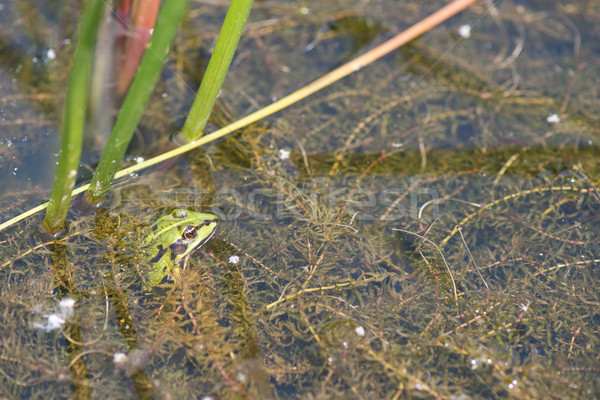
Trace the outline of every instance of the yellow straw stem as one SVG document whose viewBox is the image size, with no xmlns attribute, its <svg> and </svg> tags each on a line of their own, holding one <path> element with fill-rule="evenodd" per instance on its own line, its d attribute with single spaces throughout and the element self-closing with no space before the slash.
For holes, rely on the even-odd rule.
<svg viewBox="0 0 600 400">
<path fill-rule="evenodd" d="M 199 139 L 145 161 L 124 169 L 116 173 L 115 179 L 123 177 L 177 156 L 222 137 L 234 131 L 249 125 L 289 106 L 303 99 L 379 59 L 426 32 L 463 10 L 478 0 L 456 0 L 380 45 L 349 62 L 330 72 L 306 86 L 279 100 L 210 134 L 204 136 Z M 0 231 L 46 208 L 47 202 L 1 224 Z M 72 197 L 88 189 L 89 183 L 77 188 L 72 193 Z"/>
</svg>

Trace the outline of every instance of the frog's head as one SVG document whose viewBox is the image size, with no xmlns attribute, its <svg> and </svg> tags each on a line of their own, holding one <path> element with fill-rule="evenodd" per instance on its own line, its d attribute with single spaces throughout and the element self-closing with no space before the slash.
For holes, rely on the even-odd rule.
<svg viewBox="0 0 600 400">
<path fill-rule="evenodd" d="M 146 244 L 157 249 L 159 252 L 154 253 L 151 262 L 157 262 L 164 256 L 170 256 L 170 260 L 172 264 L 178 263 L 194 250 L 207 242 L 215 231 L 219 221 L 217 216 L 213 214 L 197 212 L 184 209 L 175 209 L 170 213 L 163 216 L 150 226 L 150 230 L 146 239 Z"/>
</svg>

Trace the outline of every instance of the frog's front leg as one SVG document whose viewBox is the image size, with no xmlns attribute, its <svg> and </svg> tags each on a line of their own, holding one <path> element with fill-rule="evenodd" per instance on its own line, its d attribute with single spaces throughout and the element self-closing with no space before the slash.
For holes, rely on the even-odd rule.
<svg viewBox="0 0 600 400">
<path fill-rule="evenodd" d="M 171 275 L 171 271 L 172 267 L 169 262 L 156 262 L 144 276 L 144 290 L 150 290 L 161 282 L 165 276 Z"/>
<path fill-rule="evenodd" d="M 157 285 L 162 282 L 165 277 L 169 277 L 173 281 L 177 282 L 181 280 L 181 273 L 186 267 L 189 257 L 185 257 L 185 258 L 171 266 L 169 263 L 165 263 L 155 264 L 151 270 L 145 275 L 144 290 L 150 290 Z"/>
</svg>

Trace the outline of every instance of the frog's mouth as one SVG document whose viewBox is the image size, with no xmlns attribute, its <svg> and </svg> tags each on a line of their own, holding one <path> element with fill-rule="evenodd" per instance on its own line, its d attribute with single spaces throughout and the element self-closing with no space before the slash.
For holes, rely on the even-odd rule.
<svg viewBox="0 0 600 400">
<path fill-rule="evenodd" d="M 218 224 L 219 220 L 217 218 L 205 221 L 197 226 L 196 229 L 200 230 L 200 228 L 204 225 L 217 224 Z M 210 234 L 199 243 L 196 247 L 200 247 L 202 246 L 212 237 L 216 230 L 216 225 L 215 226 L 215 227 Z"/>
</svg>

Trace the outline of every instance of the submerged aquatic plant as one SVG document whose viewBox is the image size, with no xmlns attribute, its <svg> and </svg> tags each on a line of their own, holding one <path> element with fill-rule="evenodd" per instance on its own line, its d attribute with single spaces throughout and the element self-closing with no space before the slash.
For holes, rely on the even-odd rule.
<svg viewBox="0 0 600 400">
<path fill-rule="evenodd" d="M 498 22 L 484 17 L 471 43 L 462 43 L 419 80 L 407 79 L 431 67 L 431 56 L 446 48 L 453 31 L 432 32 L 430 46 L 422 43 L 342 82 L 264 126 L 252 126 L 204 152 L 195 151 L 166 169 L 118 184 L 111 209 L 94 217 L 74 214 L 73 227 L 52 256 L 28 226 L 13 227 L 3 239 L 0 361 L 3 377 L 0 394 L 9 397 L 57 397 L 96 395 L 108 397 L 319 398 L 355 397 L 370 398 L 544 397 L 577 398 L 600 393 L 598 371 L 598 214 L 596 120 L 586 112 L 596 103 L 593 69 L 582 70 L 587 79 L 569 100 L 559 125 L 547 121 L 548 107 L 562 106 L 573 77 L 545 81 L 537 69 L 542 64 L 555 73 L 575 55 L 564 19 L 536 20 L 518 4 L 502 4 L 501 22 L 525 27 L 528 36 L 549 35 L 554 41 L 538 41 L 515 61 L 508 50 L 505 63 L 516 68 L 525 91 L 512 90 L 510 69 L 491 61 L 504 42 L 491 40 Z M 150 294 L 143 292 L 138 275 L 144 231 L 155 212 L 171 206 L 197 208 L 218 207 L 226 217 L 215 238 L 192 256 L 180 281 L 160 285 Z M 313 24 L 303 30 L 299 24 L 277 35 L 260 37 L 277 60 L 277 48 L 312 42 L 317 28 L 332 20 L 329 11 L 307 16 Z M 67 288 L 75 304 L 73 316 L 65 320 L 73 326 L 42 333 L 34 323 L 60 306 L 57 290 Z M 320 36 L 318 65 L 352 40 L 331 29 Z M 547 45 L 566 54 L 550 63 L 536 57 Z M 589 32 L 594 23 L 583 6 L 576 13 Z M 231 95 L 230 108 L 241 109 L 247 97 Z M 264 81 L 264 63 L 259 59 L 258 85 Z M 414 3 L 402 13 L 422 9 L 423 3 Z M 466 24 L 475 19 L 472 13 L 455 22 Z M 565 83 L 562 92 L 555 94 L 557 82 Z M 377 16 L 383 22 L 392 8 Z M 475 7 L 478 19 L 486 11 Z"/>
</svg>

